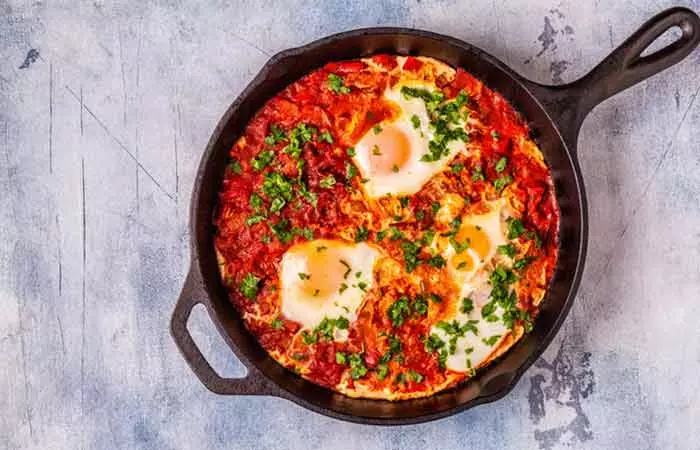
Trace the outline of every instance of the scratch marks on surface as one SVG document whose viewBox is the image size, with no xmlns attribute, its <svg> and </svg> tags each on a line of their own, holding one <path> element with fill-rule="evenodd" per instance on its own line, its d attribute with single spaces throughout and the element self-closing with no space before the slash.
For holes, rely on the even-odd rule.
<svg viewBox="0 0 700 450">
<path fill-rule="evenodd" d="M 18 68 L 21 69 L 27 69 L 39 59 L 40 55 L 38 50 L 31 48 L 27 53 L 23 62 Z"/>
<path fill-rule="evenodd" d="M 140 98 L 140 83 L 141 61 L 143 38 L 143 17 L 141 17 L 139 21 L 139 28 L 136 55 L 136 90 L 137 98 Z M 136 214 L 140 215 L 140 197 L 139 174 L 139 166 L 137 165 L 135 169 L 135 185 L 136 207 Z M 140 128 L 139 130 L 140 117 L 138 108 L 135 123 L 135 142 L 134 146 L 135 152 L 135 157 L 139 158 L 139 150 Z"/>
<path fill-rule="evenodd" d="M 608 24 L 608 31 L 610 48 L 612 49 L 614 48 L 613 29 L 612 24 Z"/>
<path fill-rule="evenodd" d="M 182 126 L 181 107 L 179 103 L 176 106 L 176 112 L 174 128 L 174 153 L 175 175 L 175 185 L 176 203 L 179 197 L 179 159 L 178 138 L 182 138 Z"/>
<path fill-rule="evenodd" d="M 263 49 L 254 43 L 238 35 L 233 35 L 234 38 L 239 40 L 243 42 L 265 55 L 269 57 L 273 56 L 272 55 L 271 53 Z"/>
<path fill-rule="evenodd" d="M 676 89 L 674 94 L 674 98 L 677 111 L 678 110 L 680 109 L 680 93 L 678 89 Z"/>
<path fill-rule="evenodd" d="M 571 65 L 570 61 L 564 60 L 551 61 L 550 68 L 553 83 L 563 83 L 561 76 L 567 69 Z"/>
<path fill-rule="evenodd" d="M 25 395 L 25 413 L 30 436 L 33 436 L 32 412 L 30 405 L 30 389 L 28 377 L 26 345 L 24 335 L 25 334 L 23 318 L 23 306 L 20 299 L 21 296 L 17 295 L 16 299 L 18 319 L 18 331 L 20 346 L 20 351 L 22 362 L 22 374 L 24 383 Z"/>
<path fill-rule="evenodd" d="M 541 42 L 541 50 L 536 54 L 536 58 L 542 55 L 546 51 L 556 44 L 554 38 L 559 31 L 555 30 L 551 24 L 551 21 L 549 17 L 545 16 L 544 19 L 544 25 L 542 33 L 537 37 L 537 41 Z"/>
<path fill-rule="evenodd" d="M 634 204 L 631 214 L 626 219 L 622 229 L 618 235 L 614 240 L 614 243 L 611 249 L 605 257 L 603 265 L 594 283 L 591 284 L 591 289 L 588 294 L 594 294 L 607 274 L 611 261 L 630 226 L 634 222 L 635 218 L 645 199 L 648 194 L 650 188 L 663 164 L 669 155 L 675 141 L 682 126 L 685 122 L 689 112 L 692 108 L 700 91 L 700 85 L 698 85 L 691 98 L 688 105 L 683 114 L 674 131 L 672 136 L 666 145 L 662 154 L 645 184 L 641 194 Z"/>
<path fill-rule="evenodd" d="M 509 60 L 509 54 L 504 34 L 501 30 L 500 16 L 501 18 L 500 10 L 497 6 L 496 0 L 492 0 L 491 5 L 492 3 L 492 8 L 495 16 L 496 30 L 497 34 L 500 38 L 506 60 Z"/>
<path fill-rule="evenodd" d="M 66 84 L 65 89 L 73 96 L 75 100 L 80 102 L 81 108 L 85 110 L 114 142 L 118 145 L 121 150 L 129 156 L 140 169 L 155 185 L 159 190 L 171 200 L 174 201 L 174 196 L 165 190 L 163 187 L 155 178 L 141 163 L 136 157 L 110 130 L 101 119 L 97 117 L 89 107 L 88 105 L 83 104 L 80 97 L 68 86 Z"/>
<path fill-rule="evenodd" d="M 57 233 L 59 237 L 57 240 L 57 249 L 58 271 L 58 292 L 59 298 L 62 294 L 62 283 L 63 279 L 62 260 L 62 250 L 60 237 L 61 233 L 58 213 L 55 216 L 55 222 Z"/>
<path fill-rule="evenodd" d="M 81 84 L 80 91 L 79 99 L 80 109 L 80 133 L 82 137 L 84 134 L 84 119 L 83 114 L 84 108 L 83 93 L 83 89 Z"/>
<path fill-rule="evenodd" d="M 86 244 L 86 210 L 85 167 L 84 156 L 81 160 L 81 205 L 82 225 L 81 229 L 82 239 L 82 290 L 81 313 L 81 346 L 80 369 L 80 384 L 81 388 L 80 395 L 81 422 L 84 423 L 84 412 L 85 389 L 84 385 L 85 375 L 85 354 L 86 332 L 86 264 L 87 260 L 86 257 L 87 253 Z M 81 431 L 81 443 L 84 438 L 84 431 Z"/>
<path fill-rule="evenodd" d="M 582 401 L 593 393 L 595 385 L 594 374 L 590 367 L 590 353 L 583 350 L 577 337 L 566 337 L 551 363 L 542 358 L 535 363 L 535 375 L 530 377 L 530 388 L 528 396 L 530 419 L 536 427 L 534 436 L 541 449 L 551 449 L 562 444 L 567 444 L 575 447 L 592 439 L 593 435 L 590 423 L 582 407 Z"/>
<path fill-rule="evenodd" d="M 53 109 L 54 99 L 54 89 L 53 66 L 50 62 L 49 67 L 50 74 L 49 75 L 49 173 L 52 174 L 53 172 L 53 125 L 54 113 Z"/>
<path fill-rule="evenodd" d="M 533 56 L 525 60 L 523 64 L 529 64 L 533 59 L 542 57 L 547 52 L 554 52 L 558 47 L 558 43 L 563 39 L 574 40 L 575 32 L 571 25 L 562 23 L 565 18 L 564 14 L 559 9 L 551 9 L 548 14 L 543 18 L 544 22 L 542 31 L 535 40 L 540 43 L 540 50 Z"/>
<path fill-rule="evenodd" d="M 127 121 L 127 92 L 125 70 L 125 64 L 123 52 L 123 41 L 121 30 L 118 30 L 118 37 L 119 53 L 120 61 L 121 83 L 122 90 L 123 112 L 123 125 L 127 126 L 126 125 Z"/>
</svg>

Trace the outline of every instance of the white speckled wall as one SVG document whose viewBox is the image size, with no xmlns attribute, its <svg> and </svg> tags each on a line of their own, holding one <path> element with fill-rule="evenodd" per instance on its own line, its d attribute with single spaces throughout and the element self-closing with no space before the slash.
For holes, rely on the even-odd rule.
<svg viewBox="0 0 700 450">
<path fill-rule="evenodd" d="M 140 1 L 60 3 L 0 1 L 0 449 L 144 448 L 309 449 L 557 448 L 696 449 L 700 408 L 700 183 L 699 50 L 677 66 L 601 104 L 586 120 L 578 143 L 589 196 L 591 230 L 587 265 L 577 301 L 557 339 L 511 394 L 501 401 L 429 424 L 397 428 L 381 428 L 344 423 L 312 413 L 281 399 L 216 396 L 206 390 L 190 371 L 169 337 L 168 321 L 188 266 L 187 212 L 192 180 L 202 151 L 222 112 L 273 53 L 338 31 L 373 25 L 411 26 L 452 35 L 483 48 L 529 78 L 545 83 L 569 82 L 584 73 L 651 16 L 674 3 L 666 0 L 607 1 L 535 0 L 513 2 L 413 0 L 407 1 Z M 242 374 L 242 369 L 201 310 L 190 323 L 200 343 L 223 374 Z M 700 9 L 700 3 L 683 1 L 684 5 Z"/>
</svg>

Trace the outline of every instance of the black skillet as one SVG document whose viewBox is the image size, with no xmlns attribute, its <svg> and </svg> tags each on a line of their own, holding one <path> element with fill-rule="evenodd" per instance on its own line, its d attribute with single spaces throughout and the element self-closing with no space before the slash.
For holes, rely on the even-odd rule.
<svg viewBox="0 0 700 450">
<path fill-rule="evenodd" d="M 400 28 L 370 28 L 341 33 L 275 55 L 228 109 L 214 131 L 202 158 L 195 180 L 190 213 L 191 248 L 192 256 L 191 267 L 171 319 L 171 332 L 181 352 L 201 382 L 214 393 L 232 395 L 268 395 L 281 397 L 325 415 L 354 422 L 390 425 L 419 423 L 447 416 L 480 404 L 498 400 L 512 389 L 526 370 L 542 353 L 552 340 L 571 307 L 582 274 L 587 244 L 587 208 L 583 182 L 576 156 L 577 137 L 584 118 L 592 108 L 607 98 L 679 62 L 695 48 L 700 40 L 700 17 L 686 8 L 673 8 L 660 13 L 645 24 L 582 79 L 563 86 L 544 86 L 524 79 L 494 57 L 471 45 L 453 38 L 429 32 Z M 212 217 L 230 149 L 256 111 L 269 99 L 293 81 L 330 61 L 365 57 L 376 53 L 430 56 L 467 70 L 507 98 L 526 119 L 552 173 L 561 214 L 559 261 L 533 332 L 526 336 L 503 357 L 483 370 L 471 381 L 428 398 L 394 402 L 348 398 L 307 381 L 288 371 L 270 358 L 244 326 L 242 320 L 227 298 L 226 291 L 220 280 L 213 244 Z M 222 378 L 212 368 L 195 344 L 186 326 L 192 308 L 199 303 L 205 305 L 212 320 L 231 349 L 248 369 L 244 378 Z M 675 42 L 649 55 L 641 56 L 654 40 L 672 27 L 679 27 L 683 34 Z"/>
</svg>

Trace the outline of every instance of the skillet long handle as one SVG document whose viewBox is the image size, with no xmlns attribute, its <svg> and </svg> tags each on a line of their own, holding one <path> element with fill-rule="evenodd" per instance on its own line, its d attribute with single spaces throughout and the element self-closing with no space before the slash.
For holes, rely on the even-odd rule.
<svg viewBox="0 0 700 450">
<path fill-rule="evenodd" d="M 568 142 L 574 144 L 584 118 L 594 107 L 606 99 L 627 88 L 678 63 L 694 50 L 700 41 L 700 17 L 688 8 L 676 7 L 663 11 L 649 20 L 585 76 L 569 84 L 558 86 L 545 86 L 532 83 L 531 86 L 560 127 Z M 672 43 L 648 55 L 642 55 L 662 34 L 675 27 L 680 28 L 682 35 Z"/>
<path fill-rule="evenodd" d="M 633 85 L 676 64 L 686 57 L 700 42 L 700 17 L 688 8 L 677 7 L 661 12 L 645 23 L 597 66 L 576 83 L 586 90 L 587 101 L 582 106 L 587 112 L 600 102 Z M 665 32 L 675 27 L 679 27 L 682 33 L 679 39 L 649 55 L 641 56 L 644 51 Z"/>
<path fill-rule="evenodd" d="M 188 320 L 195 305 L 202 303 L 202 299 L 206 295 L 196 262 L 194 260 L 180 294 L 171 319 L 171 334 L 180 351 L 188 364 L 200 381 L 210 390 L 218 394 L 239 395 L 276 395 L 277 389 L 254 367 L 246 365 L 248 374 L 242 378 L 224 378 L 216 373 L 195 343 L 187 327 Z"/>
</svg>

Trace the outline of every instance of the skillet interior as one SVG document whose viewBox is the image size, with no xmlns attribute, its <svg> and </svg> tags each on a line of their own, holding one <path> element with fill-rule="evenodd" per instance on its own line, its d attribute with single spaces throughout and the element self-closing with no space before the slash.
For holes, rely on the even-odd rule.
<svg viewBox="0 0 700 450">
<path fill-rule="evenodd" d="M 478 49 L 455 39 L 427 32 L 395 28 L 375 28 L 338 34 L 299 48 L 286 51 L 272 58 L 223 116 L 212 137 L 202 159 L 195 183 L 191 207 L 191 231 L 193 238 L 193 269 L 199 269 L 208 298 L 200 299 L 207 307 L 213 321 L 235 354 L 249 367 L 254 366 L 268 378 L 274 388 L 265 393 L 282 396 L 323 414 L 365 423 L 402 424 L 426 421 L 502 397 L 513 387 L 522 374 L 547 347 L 568 311 L 582 271 L 586 240 L 585 199 L 578 166 L 553 122 L 541 105 L 524 85 L 524 80 L 494 58 Z M 526 119 L 551 171 L 561 212 L 559 261 L 532 333 L 526 336 L 498 361 L 491 364 L 470 382 L 427 398 L 396 402 L 348 398 L 302 379 L 278 365 L 246 330 L 240 317 L 229 301 L 220 279 L 214 251 L 212 218 L 230 148 L 258 109 L 269 99 L 291 82 L 330 61 L 365 57 L 376 53 L 429 56 L 467 70 L 504 96 Z"/>
</svg>

